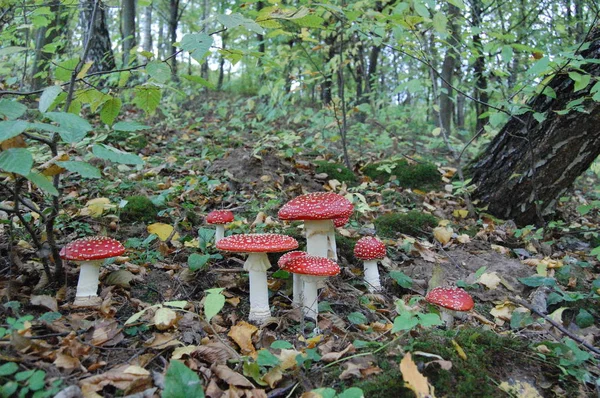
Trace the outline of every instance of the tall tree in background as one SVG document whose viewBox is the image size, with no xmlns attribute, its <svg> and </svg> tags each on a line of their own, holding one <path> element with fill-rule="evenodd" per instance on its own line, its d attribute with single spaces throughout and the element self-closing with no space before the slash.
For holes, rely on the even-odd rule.
<svg viewBox="0 0 600 398">
<path fill-rule="evenodd" d="M 93 63 L 89 70 L 90 72 L 103 71 L 108 71 L 116 68 L 115 59 L 112 49 L 109 31 L 106 22 L 106 11 L 104 3 L 100 0 L 81 0 L 80 5 L 80 19 L 83 32 L 83 39 L 84 47 L 89 46 L 85 62 L 92 61 Z"/>
<path fill-rule="evenodd" d="M 143 32 L 142 39 L 142 43 L 141 43 L 143 51 L 149 52 L 153 52 L 153 47 L 152 24 L 153 6 L 154 5 L 150 4 L 144 8 L 144 15 L 142 28 Z"/>
<path fill-rule="evenodd" d="M 121 9 L 121 29 L 123 53 L 122 58 L 124 67 L 130 63 L 131 55 L 131 51 L 136 45 L 136 0 L 122 0 Z"/>
<path fill-rule="evenodd" d="M 474 32 L 472 39 L 475 55 L 475 61 L 473 65 L 473 71 L 475 87 L 474 88 L 474 98 L 479 102 L 475 102 L 475 116 L 476 120 L 475 129 L 475 133 L 483 132 L 484 127 L 488 122 L 488 117 L 483 115 L 488 111 L 487 103 L 489 102 L 489 96 L 487 92 L 488 85 L 487 78 L 485 74 L 485 56 L 480 32 L 482 21 L 482 0 L 471 0 L 472 25 Z"/>
<path fill-rule="evenodd" d="M 177 41 L 177 32 L 179 21 L 181 17 L 182 10 L 180 10 L 180 0 L 169 0 L 169 11 L 168 28 L 170 43 L 171 50 L 170 54 L 171 60 L 171 75 L 173 81 L 178 81 L 177 68 L 177 47 L 174 45 Z"/>
<path fill-rule="evenodd" d="M 459 58 L 460 54 L 457 48 L 460 42 L 460 32 L 458 22 L 460 16 L 460 9 L 454 5 L 448 4 L 449 9 L 448 18 L 450 34 L 448 40 L 448 48 L 446 52 L 442 66 L 441 77 L 442 77 L 441 88 L 439 95 L 440 121 L 441 127 L 447 135 L 451 135 L 451 124 L 453 117 L 454 108 L 453 104 L 454 100 L 453 89 L 453 80 L 460 62 Z"/>
</svg>

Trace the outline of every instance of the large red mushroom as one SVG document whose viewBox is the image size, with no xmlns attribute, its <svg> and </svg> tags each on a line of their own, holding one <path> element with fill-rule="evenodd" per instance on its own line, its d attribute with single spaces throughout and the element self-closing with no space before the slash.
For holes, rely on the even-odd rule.
<svg viewBox="0 0 600 398">
<path fill-rule="evenodd" d="M 271 252 L 281 252 L 293 250 L 298 248 L 298 242 L 293 238 L 285 235 L 275 234 L 239 234 L 229 236 L 222 239 L 217 242 L 216 247 L 220 250 L 241 253 L 248 253 L 248 257 L 244 265 L 244 269 L 249 272 L 250 292 L 250 309 L 249 320 L 259 323 L 263 322 L 271 316 L 268 297 L 268 293 L 267 276 L 266 272 L 271 266 L 267 254 Z"/>
<path fill-rule="evenodd" d="M 463 289 L 456 287 L 437 287 L 430 290 L 425 297 L 427 302 L 443 307 L 441 313 L 441 317 L 447 328 L 451 327 L 453 322 L 455 313 L 458 312 L 467 312 L 474 308 L 474 301 L 470 294 Z"/>
<path fill-rule="evenodd" d="M 96 306 L 100 304 L 102 300 L 97 296 L 97 291 L 99 283 L 99 273 L 100 267 L 105 259 L 122 255 L 125 251 L 124 245 L 112 238 L 103 236 L 96 236 L 77 239 L 63 247 L 59 253 L 62 259 L 72 261 L 80 264 L 80 272 L 74 304 L 76 306 L 85 307 Z"/>
</svg>

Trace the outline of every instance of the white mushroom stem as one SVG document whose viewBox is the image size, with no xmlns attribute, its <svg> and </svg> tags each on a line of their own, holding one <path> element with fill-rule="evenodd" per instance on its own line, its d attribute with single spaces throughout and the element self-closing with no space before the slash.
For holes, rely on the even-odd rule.
<svg viewBox="0 0 600 398">
<path fill-rule="evenodd" d="M 224 224 L 216 224 L 215 237 L 215 243 L 224 238 L 225 228 L 224 229 Z"/>
<path fill-rule="evenodd" d="M 271 316 L 269 304 L 267 277 L 266 272 L 271 266 L 266 253 L 249 253 L 246 261 L 244 264 L 244 269 L 249 272 L 250 294 L 250 309 L 249 320 L 254 322 L 261 323 Z"/>
<path fill-rule="evenodd" d="M 329 232 L 327 236 L 328 242 L 328 253 L 327 258 L 328 258 L 336 262 L 337 262 L 338 258 L 337 257 L 337 248 L 335 236 L 335 225 Z"/>
<path fill-rule="evenodd" d="M 367 285 L 369 292 L 375 292 L 381 290 L 380 277 L 378 269 L 377 260 L 364 260 L 364 279 Z"/>
<path fill-rule="evenodd" d="M 76 298 L 74 304 L 78 306 L 95 305 L 99 303 L 100 301 L 97 294 L 99 283 L 99 275 L 100 267 L 104 260 L 95 260 L 93 261 L 80 261 L 80 271 L 76 293 Z"/>
<path fill-rule="evenodd" d="M 328 237 L 329 231 L 334 229 L 333 220 L 305 220 L 304 224 L 307 242 L 307 253 L 310 255 L 328 258 L 329 241 Z"/>
<path fill-rule="evenodd" d="M 318 315 L 318 283 L 324 281 L 326 277 L 313 276 L 309 275 L 300 275 L 304 283 L 303 292 L 303 312 L 304 316 L 313 319 L 316 323 Z"/>
<path fill-rule="evenodd" d="M 293 276 L 293 304 L 295 305 L 299 305 L 302 303 L 302 299 L 303 283 L 301 278 L 299 274 L 292 274 Z"/>
</svg>

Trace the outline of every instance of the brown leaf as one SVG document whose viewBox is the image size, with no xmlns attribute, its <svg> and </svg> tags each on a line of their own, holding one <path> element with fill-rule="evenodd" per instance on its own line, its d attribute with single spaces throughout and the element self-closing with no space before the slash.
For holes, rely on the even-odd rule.
<svg viewBox="0 0 600 398">
<path fill-rule="evenodd" d="M 265 382 L 267 382 L 270 387 L 270 388 L 274 388 L 283 378 L 283 374 L 281 369 L 278 365 L 268 371 L 262 378 Z"/>
<path fill-rule="evenodd" d="M 197 358 L 208 364 L 225 364 L 228 360 L 232 358 L 232 354 L 227 347 L 223 344 L 219 342 L 215 342 L 204 345 L 198 346 L 192 355 L 195 358 Z"/>
<path fill-rule="evenodd" d="M 79 360 L 80 359 L 78 359 L 66 354 L 61 354 L 59 353 L 53 363 L 56 366 L 63 369 L 68 370 L 72 370 L 80 368 L 81 364 Z"/>
<path fill-rule="evenodd" d="M 345 349 L 339 352 L 330 352 L 322 356 L 321 361 L 325 362 L 326 363 L 332 362 L 337 360 L 344 356 L 345 354 L 351 351 L 353 352 L 355 347 L 351 344 L 349 344 Z"/>
<path fill-rule="evenodd" d="M 30 301 L 32 305 L 41 306 L 46 308 L 52 311 L 56 312 L 58 311 L 58 307 L 56 299 L 50 296 L 46 295 L 38 295 L 34 296 L 31 296 L 31 297 Z"/>
<path fill-rule="evenodd" d="M 407 353 L 401 361 L 399 366 L 406 386 L 415 392 L 417 398 L 433 397 L 432 391 L 430 391 L 430 386 L 426 377 L 423 376 L 418 370 L 417 366 L 412 359 L 411 354 Z"/>
<path fill-rule="evenodd" d="M 222 380 L 231 386 L 235 386 L 249 388 L 254 388 L 254 385 L 246 378 L 242 375 L 232 370 L 225 365 L 220 365 L 214 364 L 211 368 L 214 374 Z"/>
<path fill-rule="evenodd" d="M 125 288 L 130 288 L 130 282 L 134 279 L 134 275 L 130 271 L 124 270 L 119 270 L 110 273 L 102 282 L 106 285 L 110 285 L 119 286 Z"/>
<path fill-rule="evenodd" d="M 242 354 L 247 355 L 255 356 L 256 352 L 255 348 L 252 342 L 252 336 L 258 329 L 257 327 L 244 321 L 240 321 L 239 323 L 231 327 L 231 329 L 228 335 L 240 348 Z"/>
<path fill-rule="evenodd" d="M 146 346 L 151 348 L 162 349 L 172 346 L 178 346 L 183 345 L 178 339 L 177 341 L 176 335 L 171 333 L 155 333 L 152 338 L 148 339 L 144 344 Z"/>
</svg>

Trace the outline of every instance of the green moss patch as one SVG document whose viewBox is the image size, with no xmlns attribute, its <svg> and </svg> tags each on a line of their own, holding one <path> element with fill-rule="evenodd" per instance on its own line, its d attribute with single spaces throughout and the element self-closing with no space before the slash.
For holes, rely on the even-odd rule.
<svg viewBox="0 0 600 398">
<path fill-rule="evenodd" d="M 138 221 L 146 222 L 153 221 L 157 217 L 158 211 L 156 207 L 150 199 L 144 196 L 138 195 L 134 196 L 130 196 L 125 199 L 127 202 L 121 213 L 121 220 L 129 222 L 140 222 Z"/>
<path fill-rule="evenodd" d="M 394 238 L 401 234 L 406 234 L 416 236 L 422 236 L 425 232 L 438 225 L 438 219 L 432 215 L 414 210 L 407 213 L 390 213 L 380 216 L 374 220 L 374 222 L 377 232 L 377 234 L 385 237 Z"/>
<path fill-rule="evenodd" d="M 326 173 L 329 179 L 335 179 L 341 182 L 345 182 L 350 185 L 353 185 L 357 183 L 357 178 L 353 171 L 348 168 L 344 165 L 339 163 L 333 163 L 326 161 L 315 161 L 316 169 L 315 171 L 317 174 L 322 173 Z"/>
<path fill-rule="evenodd" d="M 419 163 L 411 165 L 405 159 L 394 161 L 387 161 L 368 164 L 362 170 L 363 174 L 369 177 L 373 180 L 382 183 L 388 182 L 393 177 L 398 180 L 398 184 L 403 187 L 407 187 L 421 189 L 433 189 L 438 188 L 441 182 L 441 176 L 436 166 L 430 163 Z"/>
</svg>

